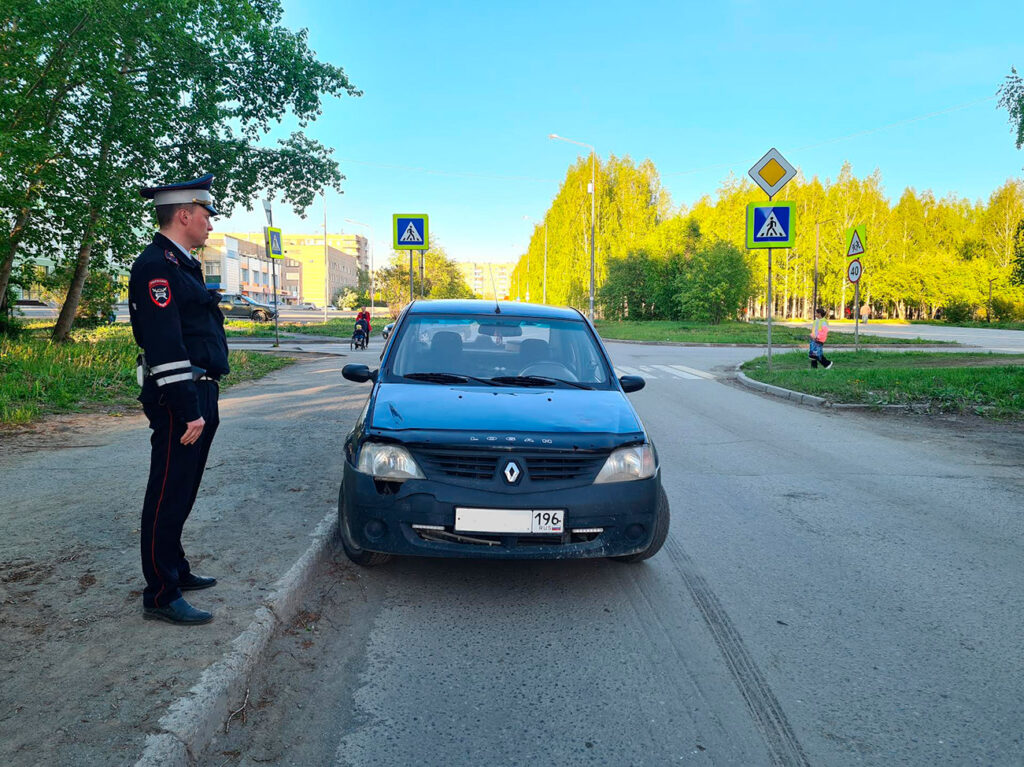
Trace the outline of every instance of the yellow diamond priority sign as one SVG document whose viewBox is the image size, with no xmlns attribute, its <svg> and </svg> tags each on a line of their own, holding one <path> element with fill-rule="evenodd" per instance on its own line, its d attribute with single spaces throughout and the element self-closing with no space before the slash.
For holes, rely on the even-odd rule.
<svg viewBox="0 0 1024 767">
<path fill-rule="evenodd" d="M 750 176 L 767 195 L 774 196 L 796 175 L 796 169 L 773 147 L 748 172 Z"/>
</svg>

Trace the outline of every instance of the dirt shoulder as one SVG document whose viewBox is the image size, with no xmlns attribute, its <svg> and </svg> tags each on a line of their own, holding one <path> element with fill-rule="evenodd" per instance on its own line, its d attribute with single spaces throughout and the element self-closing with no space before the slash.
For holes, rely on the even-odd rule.
<svg viewBox="0 0 1024 767">
<path fill-rule="evenodd" d="M 142 620 L 139 521 L 148 465 L 149 430 L 143 416 L 74 415 L 49 418 L 30 427 L 0 434 L 0 672 L 4 680 L 0 711 L 0 763 L 7 765 L 119 765 L 133 763 L 169 703 L 187 691 L 207 666 L 219 659 L 246 626 L 270 589 L 306 549 L 315 526 L 336 503 L 343 438 L 370 390 L 344 383 L 339 371 L 345 359 L 318 357 L 227 390 L 221 397 L 221 426 L 216 437 L 199 499 L 185 528 L 183 542 L 196 572 L 218 577 L 218 587 L 189 596 L 195 604 L 216 613 L 212 625 L 186 628 Z"/>
</svg>

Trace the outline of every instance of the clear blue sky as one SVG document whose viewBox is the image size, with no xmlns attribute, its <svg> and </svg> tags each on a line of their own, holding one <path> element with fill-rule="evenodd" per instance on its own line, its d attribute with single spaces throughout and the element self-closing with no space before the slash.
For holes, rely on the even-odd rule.
<svg viewBox="0 0 1024 767">
<path fill-rule="evenodd" d="M 524 251 L 532 227 L 522 216 L 542 217 L 579 148 L 546 138 L 555 133 L 596 145 L 598 153 L 653 160 L 676 206 L 713 193 L 730 172 L 740 176 L 773 145 L 808 176 L 835 177 L 846 159 L 859 177 L 880 168 L 887 194 L 896 198 L 906 186 L 982 199 L 1006 179 L 1023 175 L 1024 152 L 1015 149 L 1006 111 L 997 109 L 995 92 L 1012 65 L 1024 71 L 1024 2 L 959 2 L 666 2 L 593 0 L 589 2 L 432 2 L 284 0 L 286 26 L 309 29 L 310 43 L 320 58 L 343 67 L 364 97 L 326 100 L 321 118 L 307 133 L 333 147 L 346 177 L 343 195 L 327 193 L 328 230 L 365 232 L 343 220 L 350 217 L 374 226 L 378 255 L 385 256 L 393 212 L 427 212 L 433 233 L 457 260 L 511 261 Z M 278 203 L 274 222 L 289 231 L 320 231 L 323 213 L 319 201 L 304 221 Z M 263 210 L 258 206 L 215 223 L 217 230 L 250 230 L 263 225 Z M 942 114 L 886 127 L 937 112 Z"/>
</svg>

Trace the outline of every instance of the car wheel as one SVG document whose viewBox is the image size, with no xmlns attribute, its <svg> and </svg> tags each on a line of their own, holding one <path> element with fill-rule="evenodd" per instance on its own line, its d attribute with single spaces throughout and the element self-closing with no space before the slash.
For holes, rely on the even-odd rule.
<svg viewBox="0 0 1024 767">
<path fill-rule="evenodd" d="M 650 545 L 642 551 L 628 555 L 612 557 L 616 561 L 627 563 L 639 562 L 651 558 L 661 549 L 667 538 L 670 524 L 670 510 L 667 496 L 663 488 L 659 488 L 659 492 L 656 511 L 657 517 L 653 536 Z"/>
<path fill-rule="evenodd" d="M 263 322 L 269 319 L 268 315 L 262 310 L 256 310 L 251 314 L 251 319 L 256 322 Z"/>
<path fill-rule="evenodd" d="M 371 567 L 385 564 L 392 559 L 392 554 L 368 551 L 359 547 L 348 538 L 348 526 L 345 509 L 343 484 L 339 494 L 339 536 L 345 553 L 349 560 L 358 565 L 365 567 Z"/>
</svg>

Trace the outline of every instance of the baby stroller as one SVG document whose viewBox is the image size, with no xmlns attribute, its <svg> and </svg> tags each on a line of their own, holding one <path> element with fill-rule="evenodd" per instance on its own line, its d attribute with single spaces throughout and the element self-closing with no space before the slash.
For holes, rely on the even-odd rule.
<svg viewBox="0 0 1024 767">
<path fill-rule="evenodd" d="M 366 349 L 369 335 L 367 324 L 364 319 L 358 319 L 355 323 L 353 334 L 350 340 L 350 349 Z"/>
</svg>

